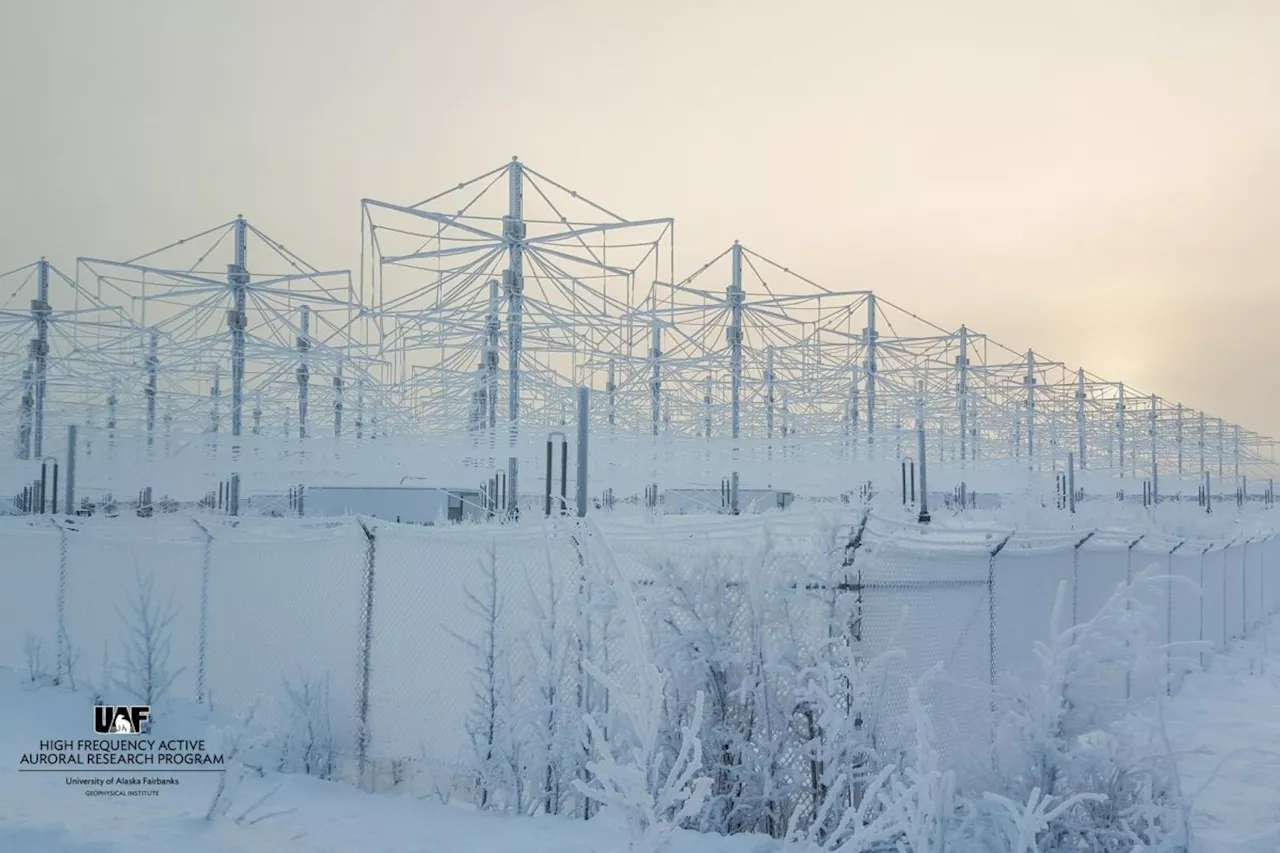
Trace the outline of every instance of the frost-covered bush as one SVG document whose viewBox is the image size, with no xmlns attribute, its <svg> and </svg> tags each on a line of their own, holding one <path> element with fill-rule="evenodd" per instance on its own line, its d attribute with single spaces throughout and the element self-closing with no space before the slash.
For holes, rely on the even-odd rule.
<svg viewBox="0 0 1280 853">
<path fill-rule="evenodd" d="M 1135 705 L 1128 713 L 1109 713 L 1088 699 L 1094 686 L 1119 670 L 1136 678 L 1163 678 L 1172 644 L 1154 641 L 1158 626 L 1151 602 L 1164 594 L 1170 577 L 1157 575 L 1155 564 L 1129 583 L 1122 583 L 1095 616 L 1080 625 L 1066 625 L 1066 584 L 1060 587 L 1051 620 L 1051 641 L 1035 645 L 1040 677 L 1029 686 L 1007 688 L 997 701 L 999 709 L 996 749 L 998 791 L 987 792 L 987 802 L 998 803 L 1005 814 L 1012 816 L 1015 802 L 1027 814 L 1015 837 L 1024 839 L 1034 811 L 1059 817 L 1053 828 L 1041 827 L 1037 851 L 1088 849 L 1098 851 L 1179 850 L 1185 846 L 1184 808 L 1172 755 L 1158 734 L 1158 716 Z M 1163 689 L 1151 702 L 1163 702 Z M 1056 798 L 1058 807 L 1047 806 Z"/>
<path fill-rule="evenodd" d="M 864 636 L 863 607 L 868 606 L 858 563 L 859 527 L 835 527 L 803 542 L 766 536 L 744 545 L 657 543 L 623 575 L 607 541 L 588 525 L 572 533 L 579 559 L 519 578 L 501 577 L 490 557 L 483 586 L 471 599 L 475 620 L 464 638 L 477 659 L 471 724 L 476 802 L 483 807 L 589 817 L 600 804 L 625 818 L 637 847 L 654 846 L 679 826 L 720 834 L 754 832 L 773 836 L 795 853 L 922 853 L 1116 851 L 1175 851 L 1185 847 L 1186 806 L 1155 707 L 1118 703 L 1103 689 L 1125 673 L 1138 683 L 1163 685 L 1171 662 L 1154 610 L 1177 580 L 1147 572 L 1122 585 L 1089 621 L 1071 626 L 1067 586 L 1059 590 L 1048 641 L 1036 645 L 1038 667 L 1027 680 L 990 685 L 986 672 L 927 670 L 901 650 L 908 619 L 886 638 L 880 618 L 874 636 Z M 955 690 L 981 691 L 974 719 L 950 720 L 925 700 L 954 694 Z M 515 638 L 503 622 L 511 589 L 523 593 L 535 627 Z M 958 750 L 938 732 L 966 731 L 975 742 Z M 964 630 L 979 630 L 984 610 L 976 610 Z M 1049 612 L 1051 602 L 1028 601 L 1025 606 Z"/>
</svg>

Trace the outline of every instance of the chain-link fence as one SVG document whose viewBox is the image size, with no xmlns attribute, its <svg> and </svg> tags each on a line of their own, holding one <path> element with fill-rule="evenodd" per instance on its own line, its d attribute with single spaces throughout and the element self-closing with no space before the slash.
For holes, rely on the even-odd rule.
<svg viewBox="0 0 1280 853">
<path fill-rule="evenodd" d="M 100 691 L 137 690 L 138 657 L 145 645 L 163 646 L 164 700 L 194 702 L 257 718 L 278 731 L 323 718 L 336 761 L 333 771 L 374 788 L 411 784 L 417 792 L 495 797 L 522 811 L 586 809 L 574 788 L 588 757 L 581 715 L 619 710 L 595 674 L 610 673 L 623 685 L 647 661 L 664 671 L 672 709 L 690 706 L 695 690 L 708 695 L 707 751 L 721 790 L 740 793 L 759 781 L 763 800 L 790 786 L 793 809 L 819 794 L 812 745 L 816 718 L 804 688 L 835 642 L 860 666 L 891 649 L 901 650 L 889 677 L 873 688 L 875 748 L 890 757 L 910 741 L 906 686 L 937 667 L 925 694 L 943 751 L 959 766 L 980 766 L 994 730 L 992 690 L 1003 677 L 1037 677 L 1036 642 L 1052 642 L 1051 618 L 1062 585 L 1060 629 L 1092 618 L 1121 584 L 1153 566 L 1167 578 L 1153 607 L 1166 675 L 1176 676 L 1207 654 L 1181 641 L 1205 641 L 1220 650 L 1280 607 L 1280 580 L 1273 534 L 1265 532 L 1212 541 L 1174 538 L 1159 532 L 1100 530 L 1044 532 L 914 526 L 886 519 L 796 512 L 775 517 L 576 522 L 498 526 L 420 527 L 372 520 L 230 519 L 214 516 L 143 519 L 0 519 L 5 591 L 0 597 L 0 661 L 31 677 L 45 677 Z M 1121 703 L 1166 687 L 1121 673 L 1090 688 L 1099 702 Z M 633 598 L 645 632 L 639 641 L 623 594 Z M 750 826 L 769 830 L 787 815 L 783 809 Z M 845 710 L 863 716 L 851 689 Z"/>
</svg>

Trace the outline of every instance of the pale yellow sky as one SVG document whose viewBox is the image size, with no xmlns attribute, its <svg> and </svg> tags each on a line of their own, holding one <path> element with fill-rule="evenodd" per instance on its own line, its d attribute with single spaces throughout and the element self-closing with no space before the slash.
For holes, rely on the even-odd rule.
<svg viewBox="0 0 1280 853">
<path fill-rule="evenodd" d="M 0 1 L 0 270 L 46 255 L 69 273 L 78 255 L 125 258 L 242 213 L 320 268 L 358 267 L 360 197 L 410 203 L 518 156 L 532 166 L 627 216 L 677 218 L 677 274 L 687 274 L 735 239 L 832 288 L 868 288 L 946 328 L 965 323 L 1002 341 L 1280 436 L 1280 406 L 1272 371 L 1280 262 L 1280 1 L 1056 2 L 672 2 L 432 2 L 260 0 L 17 3 Z"/>
</svg>

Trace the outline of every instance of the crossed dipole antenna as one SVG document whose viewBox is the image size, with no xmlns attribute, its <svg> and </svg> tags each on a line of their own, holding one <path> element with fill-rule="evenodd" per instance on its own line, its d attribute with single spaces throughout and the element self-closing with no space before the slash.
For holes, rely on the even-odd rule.
<svg viewBox="0 0 1280 853">
<path fill-rule="evenodd" d="M 570 386 L 590 382 L 601 366 L 599 353 L 633 354 L 646 334 L 634 325 L 631 307 L 652 297 L 652 282 L 670 274 L 673 267 L 673 220 L 666 218 L 632 220 L 620 216 L 513 158 L 510 162 L 415 204 L 403 205 L 367 199 L 362 202 L 363 247 L 361 289 L 374 305 L 372 321 L 390 371 L 389 381 L 409 400 L 426 430 L 496 429 L 502 419 L 514 437 L 522 416 L 553 423 Z"/>
<path fill-rule="evenodd" d="M 289 411 L 297 414 L 299 434 L 305 435 L 312 374 L 332 378 L 336 409 L 349 383 L 371 388 L 370 373 L 377 361 L 373 346 L 358 340 L 361 309 L 349 270 L 324 270 L 314 267 L 241 216 L 126 261 L 83 257 L 78 260 L 78 279 L 99 301 L 120 306 L 134 318 L 144 378 L 133 386 L 130 398 L 147 410 L 144 427 L 149 445 L 156 429 L 155 397 L 163 391 L 187 427 L 214 433 L 225 430 L 234 438 L 260 430 L 264 402 L 269 420 L 282 420 Z M 208 418 L 195 414 L 204 400 Z"/>
<path fill-rule="evenodd" d="M 0 275 L 0 411 L 5 413 L 4 420 L 17 425 L 13 432 L 14 454 L 19 459 L 39 459 L 46 453 L 47 439 L 55 427 L 65 425 L 70 406 L 94 406 L 105 402 L 110 384 L 127 374 L 129 368 L 126 343 L 134 327 L 127 313 L 100 300 L 44 258 Z"/>
</svg>

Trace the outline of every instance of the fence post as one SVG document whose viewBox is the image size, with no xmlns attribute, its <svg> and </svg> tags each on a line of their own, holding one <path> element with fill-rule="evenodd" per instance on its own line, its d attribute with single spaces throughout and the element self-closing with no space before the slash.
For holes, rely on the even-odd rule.
<svg viewBox="0 0 1280 853">
<path fill-rule="evenodd" d="M 997 755 L 995 747 L 997 734 L 996 725 L 998 711 L 996 703 L 997 658 L 996 651 L 996 634 L 997 630 L 995 606 L 995 565 L 997 557 L 1015 533 L 1011 532 L 992 549 L 989 557 L 987 586 L 988 604 L 989 683 L 990 693 L 990 724 L 991 728 L 990 741 L 991 764 L 993 772 L 997 770 Z"/>
<path fill-rule="evenodd" d="M 1205 615 L 1204 599 L 1205 577 L 1205 567 L 1206 555 L 1212 547 L 1212 542 L 1202 549 L 1200 564 L 1200 572 L 1199 617 L 1199 642 L 1203 644 L 1205 637 L 1205 625 L 1204 621 Z M 1205 656 L 1202 645 L 1199 654 L 1201 667 L 1203 668 L 1205 664 Z"/>
<path fill-rule="evenodd" d="M 57 614 L 57 662 L 54 684 L 60 684 L 64 676 L 70 678 L 70 655 L 69 640 L 65 624 L 68 562 L 67 528 L 51 517 L 50 522 L 58 529 L 60 534 L 58 587 L 56 600 Z"/>
<path fill-rule="evenodd" d="M 1173 569 L 1172 564 L 1173 554 L 1186 543 L 1185 539 L 1178 542 L 1170 551 L 1168 555 L 1168 572 L 1166 606 L 1167 610 L 1166 629 L 1166 695 L 1172 695 L 1172 655 L 1171 646 L 1173 641 L 1172 634 L 1173 608 L 1172 604 L 1173 590 Z"/>
<path fill-rule="evenodd" d="M 1090 532 L 1076 543 L 1073 548 L 1072 605 L 1072 626 L 1079 624 L 1078 610 L 1079 592 L 1079 552 L 1082 546 L 1086 543 L 1098 532 L 1095 530 Z"/>
<path fill-rule="evenodd" d="M 199 705 L 208 703 L 207 678 L 207 657 L 209 610 L 209 587 L 210 583 L 212 534 L 199 520 L 192 518 L 193 522 L 205 536 L 202 556 L 198 626 L 198 650 L 196 681 L 196 701 Z"/>
<path fill-rule="evenodd" d="M 356 518 L 367 540 L 364 573 L 363 603 L 359 652 L 359 693 L 357 713 L 357 740 L 356 744 L 359 785 L 364 786 L 368 783 L 366 771 L 369 737 L 371 654 L 374 604 L 374 577 L 376 561 L 376 538 L 374 530 L 367 525 L 362 517 Z"/>
<path fill-rule="evenodd" d="M 1145 538 L 1145 534 L 1140 535 L 1129 544 L 1126 551 L 1126 590 L 1132 582 L 1132 550 Z M 1125 677 L 1125 699 L 1131 699 L 1131 680 L 1132 674 L 1131 670 L 1126 670 Z M 1128 603 L 1126 603 L 1126 610 L 1130 609 Z"/>
</svg>

